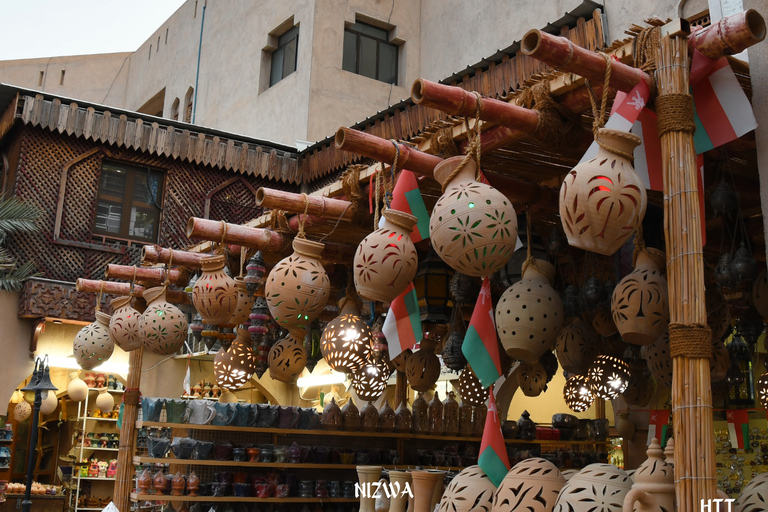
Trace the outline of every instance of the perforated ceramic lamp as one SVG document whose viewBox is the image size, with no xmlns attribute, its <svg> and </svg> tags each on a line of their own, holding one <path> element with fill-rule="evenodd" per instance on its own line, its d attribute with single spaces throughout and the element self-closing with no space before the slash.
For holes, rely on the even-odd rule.
<svg viewBox="0 0 768 512">
<path fill-rule="evenodd" d="M 139 333 L 139 325 L 140 313 L 131 306 L 132 296 L 114 298 L 111 302 L 113 312 L 109 324 L 109 332 L 111 337 L 118 346 L 125 351 L 131 351 L 140 348 L 142 343 Z"/>
<path fill-rule="evenodd" d="M 374 401 L 378 399 L 387 387 L 387 382 L 389 374 L 386 369 L 374 364 L 367 364 L 352 374 L 352 385 L 359 398 L 366 401 Z"/>
<path fill-rule="evenodd" d="M 453 478 L 443 494 L 439 504 L 438 512 L 488 512 L 492 505 L 496 487 L 490 479 L 477 464 L 466 468 Z"/>
<path fill-rule="evenodd" d="M 584 412 L 589 409 L 594 400 L 594 396 L 588 386 L 585 377 L 580 375 L 572 375 L 566 382 L 563 391 L 565 404 L 574 412 Z"/>
<path fill-rule="evenodd" d="M 111 356 L 114 350 L 114 342 L 109 333 L 109 326 L 110 316 L 100 311 L 95 311 L 96 321 L 82 328 L 76 335 L 73 344 L 73 350 L 75 359 L 80 367 L 85 370 L 90 370 L 100 365 L 108 360 Z"/>
<path fill-rule="evenodd" d="M 216 255 L 202 258 L 201 263 L 202 273 L 193 287 L 192 300 L 194 306 L 203 318 L 204 324 L 216 325 L 228 323 L 236 309 L 238 301 L 238 291 L 236 282 L 224 270 L 226 259 L 224 255 Z"/>
<path fill-rule="evenodd" d="M 594 363 L 587 373 L 587 385 L 595 397 L 603 399 L 611 399 L 615 398 L 626 390 L 629 382 L 630 374 L 628 365 L 621 359 L 603 354 L 597 357 Z"/>
<path fill-rule="evenodd" d="M 178 307 L 166 301 L 166 287 L 156 287 L 144 291 L 144 297 L 148 305 L 139 321 L 139 334 L 146 348 L 159 355 L 171 355 L 178 351 L 186 339 L 188 330 L 186 316 Z"/>
<path fill-rule="evenodd" d="M 274 344 L 271 348 L 268 355 L 269 374 L 271 378 L 282 382 L 293 383 L 306 365 L 307 357 L 303 342 L 304 334 L 302 331 L 290 331 L 288 335 Z"/>
<path fill-rule="evenodd" d="M 459 377 L 459 393 L 463 403 L 466 402 L 473 406 L 478 406 L 485 403 L 488 397 L 488 389 L 483 387 L 479 380 L 469 366 L 466 366 L 462 371 Z"/>
<path fill-rule="evenodd" d="M 359 311 L 353 299 L 346 297 L 340 301 L 340 315 L 327 324 L 321 336 L 320 345 L 323 356 L 330 368 L 335 371 L 353 374 L 363 367 L 369 358 L 372 348 L 372 334 L 369 327 L 359 316 Z"/>
<path fill-rule="evenodd" d="M 237 337 L 226 350 L 222 348 L 216 354 L 213 365 L 214 373 L 217 383 L 223 388 L 228 390 L 237 389 L 246 384 L 255 371 L 255 356 L 248 331 L 244 329 L 238 329 Z"/>
<path fill-rule="evenodd" d="M 764 373 L 758 380 L 755 387 L 756 393 L 760 402 L 764 408 L 768 408 L 768 373 Z"/>
<path fill-rule="evenodd" d="M 523 510 L 527 512 L 551 512 L 559 492 L 567 481 L 553 463 L 541 458 L 528 458 L 516 464 L 503 479 L 495 493 L 492 512 L 506 512 L 514 510 Z"/>
<path fill-rule="evenodd" d="M 429 390 L 436 382 L 440 374 L 440 360 L 434 352 L 435 346 L 435 341 L 428 337 L 421 341 L 420 349 L 412 354 L 408 359 L 406 363 L 406 376 L 409 384 L 412 389 L 423 392 Z"/>
</svg>

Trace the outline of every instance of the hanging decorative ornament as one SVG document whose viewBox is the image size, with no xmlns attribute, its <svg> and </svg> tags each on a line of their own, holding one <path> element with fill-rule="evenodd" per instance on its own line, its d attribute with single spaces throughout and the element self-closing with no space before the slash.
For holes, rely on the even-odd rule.
<svg viewBox="0 0 768 512">
<path fill-rule="evenodd" d="M 409 348 L 404 350 L 394 358 L 391 361 L 392 365 L 396 371 L 400 372 L 405 373 L 407 365 L 407 361 L 413 353 L 411 349 Z"/>
<path fill-rule="evenodd" d="M 611 314 L 610 309 L 602 307 L 597 307 L 591 321 L 591 324 L 595 332 L 601 336 L 606 337 L 614 336 L 618 331 Z"/>
<path fill-rule="evenodd" d="M 238 326 L 249 322 L 249 314 L 255 300 L 253 294 L 248 293 L 247 284 L 242 276 L 239 276 L 234 279 L 237 291 L 237 300 L 235 309 L 228 323 Z"/>
<path fill-rule="evenodd" d="M 241 328 L 237 330 L 237 336 L 227 349 L 221 348 L 217 353 L 214 360 L 213 367 L 215 378 L 220 387 L 228 390 L 232 390 L 240 388 L 248 382 L 255 371 L 255 358 L 249 334 L 247 330 Z"/>
<path fill-rule="evenodd" d="M 551 231 L 547 241 L 547 251 L 549 255 L 554 257 L 565 254 L 568 248 L 568 242 L 563 232 L 559 227 L 555 226 Z"/>
<path fill-rule="evenodd" d="M 651 345 L 642 346 L 642 356 L 647 362 L 649 368 L 657 383 L 666 387 L 670 388 L 672 384 L 672 375 L 673 369 L 672 360 L 669 347 L 669 332 L 667 328 Z"/>
<path fill-rule="evenodd" d="M 383 368 L 386 368 L 392 371 L 394 367 L 389 358 L 389 350 L 386 338 L 382 331 L 384 319 L 380 314 L 376 319 L 371 329 L 373 342 L 371 355 L 369 359 L 371 362 Z"/>
<path fill-rule="evenodd" d="M 546 375 L 546 381 L 548 384 L 557 373 L 559 368 L 558 361 L 556 355 L 551 351 L 546 351 L 539 359 L 539 364 L 544 368 Z"/>
<path fill-rule="evenodd" d="M 547 375 L 543 366 L 536 361 L 531 363 L 524 363 L 517 371 L 517 379 L 519 387 L 526 396 L 533 397 L 539 396 L 542 392 L 546 391 Z"/>
<path fill-rule="evenodd" d="M 305 350 L 307 354 L 307 360 L 306 367 L 311 373 L 320 359 L 322 359 L 322 353 L 320 348 L 321 330 L 320 332 L 319 322 L 315 321 L 307 331 L 304 341 Z"/>
<path fill-rule="evenodd" d="M 727 252 L 721 255 L 714 271 L 714 277 L 719 287 L 729 288 L 736 283 L 736 279 L 731 269 L 731 254 Z"/>
<path fill-rule="evenodd" d="M 586 309 L 591 310 L 597 308 L 604 299 L 603 294 L 603 282 L 600 280 L 593 274 L 591 278 L 589 278 L 580 291 L 580 296 Z"/>
<path fill-rule="evenodd" d="M 55 392 L 48 392 L 47 397 L 43 399 L 41 405 L 40 409 L 40 413 L 45 416 L 53 413 L 57 409 L 58 405 L 58 400 Z M 97 406 L 98 408 L 98 401 Z"/>
<path fill-rule="evenodd" d="M 594 400 L 594 396 L 587 385 L 586 378 L 580 375 L 573 375 L 567 379 L 563 390 L 564 400 L 567 406 L 574 412 L 584 412 L 588 410 Z"/>
<path fill-rule="evenodd" d="M 74 371 L 69 374 L 70 381 L 67 386 L 67 394 L 72 401 L 81 402 L 86 399 L 88 392 L 88 386 L 83 380 L 79 378 L 79 371 Z"/>
<path fill-rule="evenodd" d="M 764 373 L 759 379 L 755 387 L 756 394 L 763 408 L 768 408 L 768 373 Z"/>
<path fill-rule="evenodd" d="M 459 377 L 459 392 L 462 402 L 466 402 L 475 407 L 485 403 L 488 397 L 488 389 L 483 387 L 479 380 L 474 373 L 468 364 L 462 371 Z"/>
<path fill-rule="evenodd" d="M 364 366 L 370 355 L 372 347 L 372 334 L 370 328 L 359 316 L 359 311 L 355 301 L 348 289 L 348 296 L 340 299 L 340 315 L 327 324 L 320 338 L 320 347 L 324 358 L 332 370 L 347 373 L 354 373 Z"/>
<path fill-rule="evenodd" d="M 563 305 L 565 318 L 572 318 L 580 316 L 581 312 L 581 306 L 578 299 L 579 297 L 579 289 L 573 284 L 569 284 L 563 292 L 561 301 Z"/>
<path fill-rule="evenodd" d="M 560 215 L 564 230 L 570 245 L 588 251 L 610 256 L 616 252 L 640 226 L 644 217 L 647 203 L 646 188 L 632 167 L 633 149 L 641 143 L 640 138 L 630 133 L 600 127 L 594 140 L 600 145 L 597 154 L 592 159 L 581 163 L 571 170 L 562 183 L 560 193 Z"/>
<path fill-rule="evenodd" d="M 95 403 L 97 409 L 103 413 L 110 413 L 114 408 L 115 404 L 114 397 L 108 392 L 107 388 L 102 388 L 100 390 Z"/>
<path fill-rule="evenodd" d="M 249 295 L 254 296 L 261 287 L 264 282 L 264 276 L 266 269 L 261 251 L 257 251 L 248 261 L 246 265 L 246 275 L 244 278 Z"/>
<path fill-rule="evenodd" d="M 328 276 L 319 259 L 325 245 L 296 236 L 293 241 L 293 253 L 276 264 L 270 272 L 265 285 L 265 296 L 271 315 L 280 326 L 288 328 L 302 328 L 308 325 L 318 317 L 327 303 L 330 292 L 330 282 Z"/>
<path fill-rule="evenodd" d="M 146 290 L 143 295 L 148 305 L 139 321 L 139 334 L 146 348 L 159 355 L 172 355 L 180 349 L 187 337 L 188 326 L 185 314 L 177 307 L 166 300 L 167 285 Z"/>
<path fill-rule="evenodd" d="M 603 355 L 599 355 L 592 366 L 587 373 L 587 384 L 595 397 L 603 399 L 612 399 L 617 397 L 626 390 L 629 382 L 630 374 L 628 365 L 620 359 L 612 356 Z"/>
<path fill-rule="evenodd" d="M 727 214 L 737 209 L 738 205 L 738 197 L 731 189 L 724 180 L 721 179 L 710 194 L 709 203 L 715 215 Z"/>
<path fill-rule="evenodd" d="M 113 341 L 124 351 L 131 351 L 140 348 L 142 343 L 139 333 L 139 325 L 140 313 L 131 306 L 132 295 L 119 297 L 111 301 L 111 305 L 113 313 L 109 322 L 108 330 Z"/>
<path fill-rule="evenodd" d="M 600 344 L 597 337 L 591 327 L 583 321 L 580 317 L 576 317 L 570 324 L 562 328 L 556 340 L 556 347 L 557 359 L 565 371 L 575 374 L 585 374 L 599 353 L 600 349 Z"/>
<path fill-rule="evenodd" d="M 707 316 L 707 323 L 712 333 L 712 339 L 713 343 L 721 340 L 730 326 L 730 312 L 728 306 L 721 293 L 713 287 L 707 287 L 705 297 Z"/>
<path fill-rule="evenodd" d="M 653 343 L 669 324 L 668 292 L 666 279 L 662 276 L 659 268 L 647 252 L 642 251 L 638 254 L 634 271 L 623 278 L 614 291 L 611 305 L 612 315 L 619 332 L 624 340 L 629 343 L 639 345 L 647 345 Z"/>
<path fill-rule="evenodd" d="M 463 369 L 466 365 L 467 361 L 462 351 L 463 342 L 466 332 L 461 310 L 462 308 L 461 303 L 454 303 L 451 316 L 450 333 L 443 347 L 442 354 L 442 360 L 446 367 L 457 372 Z"/>
<path fill-rule="evenodd" d="M 367 364 L 352 374 L 352 385 L 356 393 L 360 399 L 370 402 L 378 399 L 386 388 L 389 375 L 386 369 L 373 364 Z"/>
<path fill-rule="evenodd" d="M 193 287 L 192 301 L 195 308 L 201 315 L 205 324 L 217 325 L 229 322 L 238 305 L 238 290 L 236 282 L 229 276 L 225 270 L 226 257 L 222 254 L 200 258 L 202 273 Z"/>
<path fill-rule="evenodd" d="M 31 416 L 32 411 L 32 407 L 26 401 L 22 401 L 17 404 L 14 409 L 14 419 L 18 422 L 23 422 Z"/>
<path fill-rule="evenodd" d="M 599 352 L 621 358 L 630 346 L 624 342 L 620 335 L 617 333 L 612 336 L 602 338 L 602 350 Z"/>
<path fill-rule="evenodd" d="M 111 338 L 109 332 L 109 326 L 110 316 L 98 310 L 95 313 L 96 321 L 84 327 L 76 334 L 73 345 L 73 352 L 78 365 L 85 370 L 90 370 L 100 365 L 108 360 L 111 356 L 114 350 L 114 342 Z"/>
<path fill-rule="evenodd" d="M 656 383 L 649 371 L 645 361 L 639 358 L 639 353 L 638 357 L 630 360 L 629 365 L 630 374 L 627 386 L 624 392 L 621 394 L 627 404 L 639 407 L 644 407 L 649 403 L 655 394 L 657 388 Z"/>
<path fill-rule="evenodd" d="M 755 278 L 757 271 L 757 264 L 749 249 L 748 249 L 743 240 L 738 248 L 730 265 L 732 274 L 737 284 L 743 282 L 751 281 Z"/>
<path fill-rule="evenodd" d="M 272 379 L 288 383 L 294 383 L 298 376 L 305 367 L 307 357 L 303 345 L 304 332 L 299 331 L 289 331 L 288 335 L 273 345 L 270 350 L 268 356 L 269 374 Z"/>
<path fill-rule="evenodd" d="M 763 331 L 765 326 L 761 315 L 753 308 L 749 308 L 741 314 L 737 324 L 738 333 L 739 333 L 750 347 L 754 347 Z"/>
<path fill-rule="evenodd" d="M 412 389 L 423 392 L 427 391 L 435 384 L 440 373 L 440 360 L 434 352 L 436 345 L 434 340 L 427 336 L 425 339 L 421 341 L 420 349 L 412 354 L 408 359 L 406 365 L 406 375 L 408 382 Z"/>
</svg>

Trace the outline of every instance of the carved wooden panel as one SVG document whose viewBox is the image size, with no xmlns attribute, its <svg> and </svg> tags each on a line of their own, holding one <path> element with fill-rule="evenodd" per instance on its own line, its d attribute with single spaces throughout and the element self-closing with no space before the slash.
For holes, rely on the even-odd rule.
<svg viewBox="0 0 768 512">
<path fill-rule="evenodd" d="M 24 285 L 20 294 L 18 310 L 18 316 L 22 318 L 37 318 L 48 317 L 87 321 L 95 320 L 94 311 L 98 294 L 77 292 L 74 284 L 36 279 L 29 279 Z M 104 294 L 102 298 L 102 311 L 109 312 L 109 301 L 114 297 Z"/>
</svg>

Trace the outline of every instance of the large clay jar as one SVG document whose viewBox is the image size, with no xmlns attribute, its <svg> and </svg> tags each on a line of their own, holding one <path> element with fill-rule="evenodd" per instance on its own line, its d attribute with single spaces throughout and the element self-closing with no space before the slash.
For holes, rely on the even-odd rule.
<svg viewBox="0 0 768 512">
<path fill-rule="evenodd" d="M 646 453 L 648 457 L 635 472 L 633 476 L 634 482 L 631 489 L 624 498 L 624 510 L 633 510 L 641 512 L 671 511 L 676 510 L 675 503 L 675 483 L 673 467 L 664 460 L 663 452 L 656 438 L 653 438 Z"/>
<path fill-rule="evenodd" d="M 753 478 L 745 487 L 736 501 L 733 507 L 733 512 L 764 512 L 768 498 L 768 473 L 761 473 Z"/>
<path fill-rule="evenodd" d="M 419 392 L 417 397 L 414 401 L 412 407 L 412 430 L 414 434 L 427 434 L 429 431 L 428 404 L 424 398 L 423 393 Z"/>
<path fill-rule="evenodd" d="M 513 254 L 517 237 L 517 217 L 512 204 L 504 195 L 489 185 L 476 181 L 477 166 L 473 159 L 469 159 L 461 170 L 452 178 L 455 169 L 465 161 L 463 155 L 444 160 L 434 168 L 434 178 L 442 184 L 445 191 L 435 204 L 431 215 L 429 228 L 432 246 L 443 261 L 460 273 L 475 277 L 488 276 L 501 269 Z"/>
<path fill-rule="evenodd" d="M 596 141 L 599 145 L 598 152 L 593 158 L 574 167 L 565 178 L 561 186 L 559 203 L 561 221 L 570 246 L 605 255 L 613 255 L 636 230 L 643 220 L 647 204 L 645 185 L 632 167 L 632 156 L 634 148 L 640 144 L 640 138 L 627 132 L 603 128 L 597 132 Z"/>
<path fill-rule="evenodd" d="M 411 473 L 404 471 L 389 470 L 390 483 L 394 491 L 390 504 L 389 512 L 406 512 L 406 506 L 408 505 L 409 497 L 407 492 L 403 492 L 407 484 L 409 489 L 411 486 Z"/>
<path fill-rule="evenodd" d="M 238 298 L 238 291 L 236 282 L 224 271 L 226 257 L 222 255 L 216 255 L 202 258 L 201 263 L 202 273 L 193 287 L 192 296 L 193 305 L 203 318 L 204 324 L 216 325 L 228 323 L 236 309 Z"/>
<path fill-rule="evenodd" d="M 549 461 L 541 458 L 529 458 L 518 463 L 508 472 L 496 490 L 493 503 L 493 512 L 505 512 L 513 510 L 524 510 L 528 512 L 551 512 L 554 507 L 558 495 L 566 481 L 556 466 Z"/>
<path fill-rule="evenodd" d="M 382 226 L 371 233 L 361 241 L 355 253 L 353 264 L 354 285 L 360 296 L 370 301 L 391 302 L 404 291 L 412 281 L 417 271 L 418 257 L 410 235 L 417 218 L 410 214 L 396 210 L 385 208 L 383 212 L 384 222 Z"/>
<path fill-rule="evenodd" d="M 659 268 L 650 256 L 645 252 L 640 252 L 637 258 L 634 271 L 623 278 L 615 289 L 612 297 L 611 308 L 614 321 L 622 337 L 626 342 L 638 345 L 648 345 L 654 342 L 668 326 L 669 320 L 669 315 L 667 281 L 663 277 Z"/>
<path fill-rule="evenodd" d="M 492 505 L 496 486 L 477 464 L 466 468 L 453 478 L 445 490 L 440 501 L 438 512 L 489 512 Z"/>
<path fill-rule="evenodd" d="M 330 430 L 339 430 L 341 427 L 341 411 L 335 400 L 335 397 L 332 397 L 330 402 L 325 405 L 321 419 L 321 425 L 323 429 Z"/>
<path fill-rule="evenodd" d="M 412 428 L 412 414 L 410 410 L 407 405 L 405 400 L 403 400 L 395 411 L 395 431 L 400 433 L 411 432 Z"/>
<path fill-rule="evenodd" d="M 269 374 L 271 378 L 282 382 L 293 383 L 306 366 L 307 357 L 303 342 L 303 333 L 289 331 L 288 335 L 274 344 L 271 348 L 268 355 Z"/>
<path fill-rule="evenodd" d="M 442 424 L 443 412 L 442 404 L 439 398 L 439 394 L 436 390 L 432 399 L 428 405 L 428 432 L 434 435 L 441 435 L 443 432 Z"/>
<path fill-rule="evenodd" d="M 359 483 L 361 488 L 367 489 L 367 484 L 373 484 L 374 482 L 378 482 L 381 476 L 382 466 L 357 466 L 357 471 Z M 366 497 L 361 497 L 359 512 L 375 512 L 375 498 L 372 496 L 377 493 L 366 493 Z"/>
<path fill-rule="evenodd" d="M 500 341 L 509 357 L 525 362 L 534 362 L 548 350 L 552 349 L 565 319 L 562 301 L 551 285 L 547 274 L 554 275 L 554 269 L 550 263 L 536 259 L 534 265 L 529 265 L 523 273 L 522 279 L 508 288 L 498 301 L 495 312 L 496 326 Z"/>
<path fill-rule="evenodd" d="M 236 325 L 245 324 L 249 324 L 249 318 L 253 304 L 255 300 L 255 296 L 248 292 L 248 287 L 243 277 L 239 276 L 234 278 L 236 284 L 237 294 L 237 301 L 234 312 L 228 322 L 228 323 Z"/>
<path fill-rule="evenodd" d="M 587 466 L 569 480 L 562 489 L 556 502 L 553 512 L 610 512 L 623 510 L 624 499 L 630 489 L 632 482 L 628 475 L 622 470 L 610 464 L 596 463 Z"/>
<path fill-rule="evenodd" d="M 557 338 L 555 346 L 558 360 L 564 371 L 576 374 L 585 374 L 600 352 L 600 344 L 597 336 L 591 326 L 578 317 L 569 324 L 563 327 Z"/>
<path fill-rule="evenodd" d="M 96 321 L 82 328 L 76 335 L 73 344 L 73 350 L 76 361 L 81 368 L 85 370 L 90 370 L 102 364 L 110 358 L 114 350 L 114 342 L 110 336 L 109 331 L 109 326 L 110 316 L 100 311 L 95 311 Z"/>
<path fill-rule="evenodd" d="M 410 355 L 406 364 L 406 375 L 408 382 L 412 389 L 423 392 L 429 390 L 439 377 L 440 371 L 440 362 L 438 357 L 434 354 L 435 344 L 431 338 L 425 338 L 421 343 L 420 349 L 416 352 Z"/>
<path fill-rule="evenodd" d="M 348 400 L 344 407 L 341 410 L 341 424 L 344 431 L 356 431 L 360 429 L 360 413 L 353 400 Z"/>
<path fill-rule="evenodd" d="M 237 337 L 226 350 L 222 347 L 217 353 L 214 360 L 213 367 L 216 382 L 223 388 L 229 390 L 240 388 L 249 381 L 255 370 L 255 355 L 253 350 L 249 332 L 245 329 L 240 328 L 237 333 Z"/>
<path fill-rule="evenodd" d="M 330 292 L 330 282 L 326 272 L 319 260 L 325 244 L 296 237 L 293 241 L 293 253 L 276 264 L 270 272 L 265 285 L 265 295 L 271 315 L 280 326 L 289 327 L 304 327 L 314 321 L 326 305 Z"/>
<path fill-rule="evenodd" d="M 432 500 L 436 487 L 442 484 L 445 472 L 436 470 L 417 470 L 411 472 L 411 475 L 413 484 L 414 504 L 413 512 L 433 512 Z M 363 512 L 362 506 L 360 512 Z"/>
<path fill-rule="evenodd" d="M 516 375 L 519 387 L 525 396 L 534 397 L 538 396 L 547 389 L 547 375 L 543 366 L 539 362 L 523 363 L 516 372 Z"/>
<path fill-rule="evenodd" d="M 651 345 L 647 345 L 642 348 L 642 356 L 647 362 L 650 371 L 658 384 L 669 388 L 672 384 L 672 379 L 673 367 L 669 344 L 669 332 L 666 328 Z"/>
<path fill-rule="evenodd" d="M 156 287 L 144 291 L 144 297 L 148 305 L 139 321 L 139 334 L 146 348 L 152 352 L 161 355 L 171 355 L 178 351 L 186 339 L 188 328 L 185 314 L 176 306 L 166 301 L 166 287 Z"/>
<path fill-rule="evenodd" d="M 456 436 L 459 431 L 459 405 L 455 398 L 455 393 L 449 390 L 447 398 L 443 402 L 443 431 L 445 435 L 452 436 Z"/>
<path fill-rule="evenodd" d="M 131 296 L 124 296 L 112 300 L 111 305 L 113 313 L 109 322 L 109 333 L 113 341 L 124 351 L 131 351 L 140 348 L 142 343 L 139 333 L 139 321 L 141 314 L 131 306 Z"/>
</svg>

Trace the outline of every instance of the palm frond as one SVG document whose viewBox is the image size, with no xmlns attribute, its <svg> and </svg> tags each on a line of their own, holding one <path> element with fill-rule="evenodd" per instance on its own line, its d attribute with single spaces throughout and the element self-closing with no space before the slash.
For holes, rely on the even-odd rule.
<svg viewBox="0 0 768 512">
<path fill-rule="evenodd" d="M 0 201 L 0 235 L 4 236 L 19 233 L 32 233 L 39 229 L 37 222 L 42 213 L 37 206 L 23 202 L 14 197 Z"/>
<path fill-rule="evenodd" d="M 19 291 L 26 280 L 32 277 L 37 277 L 43 274 L 35 273 L 36 267 L 34 261 L 28 261 L 28 262 L 20 266 L 7 269 L 0 269 L 0 291 Z"/>
</svg>

